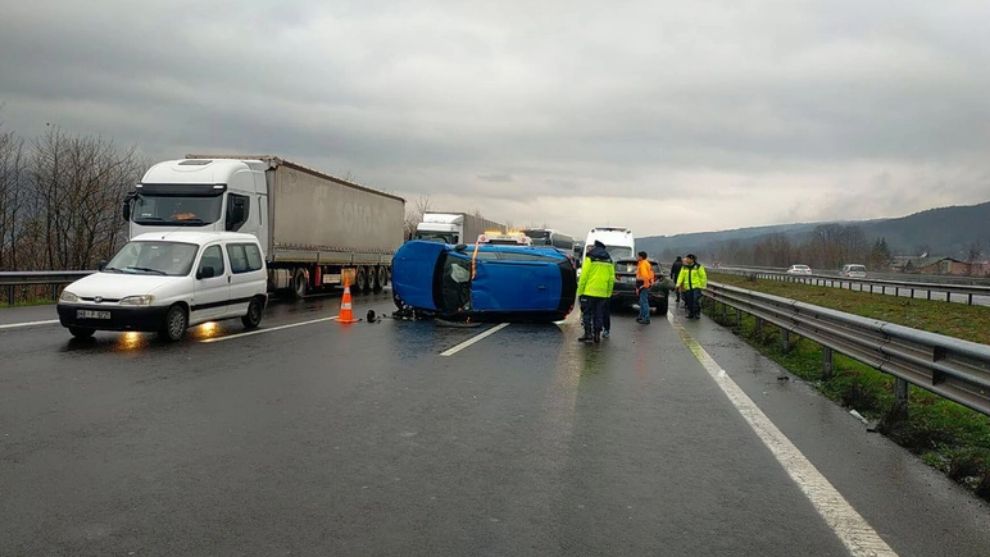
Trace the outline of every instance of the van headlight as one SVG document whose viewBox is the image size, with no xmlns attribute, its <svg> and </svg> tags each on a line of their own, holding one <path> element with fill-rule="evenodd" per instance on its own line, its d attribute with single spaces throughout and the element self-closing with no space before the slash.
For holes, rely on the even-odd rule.
<svg viewBox="0 0 990 557">
<path fill-rule="evenodd" d="M 129 296 L 124 298 L 120 300 L 119 304 L 123 306 L 149 306 L 154 301 L 154 297 L 150 295 L 143 295 L 139 296 Z"/>
<path fill-rule="evenodd" d="M 64 289 L 59 298 L 59 301 L 65 303 L 79 303 L 79 297 L 73 293 Z"/>
</svg>

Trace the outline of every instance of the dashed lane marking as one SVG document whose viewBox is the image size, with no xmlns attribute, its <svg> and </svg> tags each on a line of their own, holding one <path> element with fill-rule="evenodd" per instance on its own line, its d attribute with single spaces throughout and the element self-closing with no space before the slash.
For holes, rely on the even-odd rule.
<svg viewBox="0 0 990 557">
<path fill-rule="evenodd" d="M 26 322 L 20 323 L 8 324 L 0 325 L 0 330 L 11 329 L 43 325 L 58 324 L 59 320 L 49 320 Z"/>
<path fill-rule="evenodd" d="M 272 332 L 307 325 L 336 320 L 338 316 L 328 317 L 272 327 L 219 337 L 204 339 L 199 342 L 203 343 L 212 343 L 225 341 Z"/>
<path fill-rule="evenodd" d="M 509 326 L 509 323 L 502 323 L 487 330 L 441 353 L 440 356 L 448 357 L 453 355 L 492 335 Z"/>
<path fill-rule="evenodd" d="M 852 555 L 858 557 L 893 557 L 897 555 L 868 523 L 843 497 L 827 479 L 771 421 L 728 375 L 725 371 L 670 313 L 668 319 L 678 332 L 683 342 L 703 366 L 761 440 L 768 448 Z"/>
</svg>

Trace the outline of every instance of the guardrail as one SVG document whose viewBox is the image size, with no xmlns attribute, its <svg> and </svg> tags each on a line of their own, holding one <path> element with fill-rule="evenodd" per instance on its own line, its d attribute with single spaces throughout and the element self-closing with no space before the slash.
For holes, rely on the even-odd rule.
<svg viewBox="0 0 990 557">
<path fill-rule="evenodd" d="M 709 281 L 705 296 L 717 308 L 720 304 L 724 316 L 728 307 L 735 308 L 737 327 L 743 311 L 757 318 L 757 328 L 769 323 L 781 329 L 785 347 L 789 347 L 791 333 L 813 341 L 823 346 L 823 375 L 829 377 L 833 374 L 832 352 L 836 351 L 895 377 L 895 392 L 899 405 L 906 409 L 908 384 L 912 384 L 990 416 L 990 346 L 854 315 L 781 297 Z"/>
<path fill-rule="evenodd" d="M 973 305 L 974 296 L 990 297 L 990 286 L 968 285 L 945 283 L 934 283 L 900 280 L 872 279 L 866 278 L 860 279 L 816 274 L 808 275 L 794 275 L 782 272 L 730 267 L 715 268 L 712 272 L 756 277 L 755 278 L 843 288 L 847 283 L 851 291 L 854 284 L 859 286 L 858 291 L 873 293 L 877 291 L 885 295 L 890 288 L 895 296 L 900 296 L 902 291 L 908 292 L 913 299 L 916 292 L 925 292 L 927 299 L 931 301 L 933 293 L 944 293 L 946 301 L 951 302 L 953 295 L 964 296 L 968 305 Z"/>
<path fill-rule="evenodd" d="M 5 298 L 8 305 L 13 306 L 17 300 L 17 288 L 23 289 L 30 286 L 45 285 L 49 287 L 48 293 L 52 301 L 57 300 L 60 292 L 59 287 L 70 283 L 96 271 L 16 271 L 14 272 L 0 272 L 0 288 L 5 289 Z"/>
</svg>

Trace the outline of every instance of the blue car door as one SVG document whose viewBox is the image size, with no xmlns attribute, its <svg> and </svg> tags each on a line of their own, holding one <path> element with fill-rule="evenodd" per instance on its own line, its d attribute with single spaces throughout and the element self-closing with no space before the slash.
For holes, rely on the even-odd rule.
<svg viewBox="0 0 990 557">
<path fill-rule="evenodd" d="M 431 310 L 437 309 L 434 293 L 435 276 L 440 259 L 451 247 L 442 243 L 421 241 L 410 241 L 401 246 L 394 256 L 392 266 L 392 282 L 394 294 L 407 305 L 420 309 Z"/>
<path fill-rule="evenodd" d="M 560 303 L 562 283 L 560 268 L 557 262 L 544 256 L 519 252 L 498 252 L 498 259 L 479 259 L 477 263 L 477 274 L 472 283 L 472 309 L 476 311 L 516 311 L 520 312 L 541 311 L 555 311 Z"/>
</svg>

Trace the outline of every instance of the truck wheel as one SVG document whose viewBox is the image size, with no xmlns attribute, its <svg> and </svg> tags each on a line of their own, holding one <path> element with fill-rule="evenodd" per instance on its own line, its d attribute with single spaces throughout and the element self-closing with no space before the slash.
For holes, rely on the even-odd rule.
<svg viewBox="0 0 990 557">
<path fill-rule="evenodd" d="M 366 267 L 361 266 L 363 267 L 359 267 L 356 273 L 355 288 L 358 293 L 363 293 L 368 291 L 368 275 Z"/>
<path fill-rule="evenodd" d="M 184 308 L 177 304 L 170 307 L 166 314 L 161 330 L 159 331 L 159 335 L 164 339 L 171 342 L 177 342 L 183 338 L 188 327 L 188 316 Z"/>
<path fill-rule="evenodd" d="M 78 327 L 69 327 L 69 331 L 71 335 L 75 338 L 80 339 L 88 339 L 94 336 L 95 330 L 86 328 Z"/>
<path fill-rule="evenodd" d="M 241 318 L 244 329 L 254 329 L 258 327 L 262 319 L 264 306 L 263 299 L 255 297 L 251 300 L 246 314 Z"/>
<path fill-rule="evenodd" d="M 293 277 L 292 286 L 292 293 L 294 298 L 301 299 L 308 293 L 308 279 L 304 269 L 297 269 Z"/>
<path fill-rule="evenodd" d="M 375 274 L 374 286 L 373 288 L 375 293 L 381 292 L 384 288 L 387 282 L 387 274 L 384 267 L 377 267 Z"/>
</svg>

